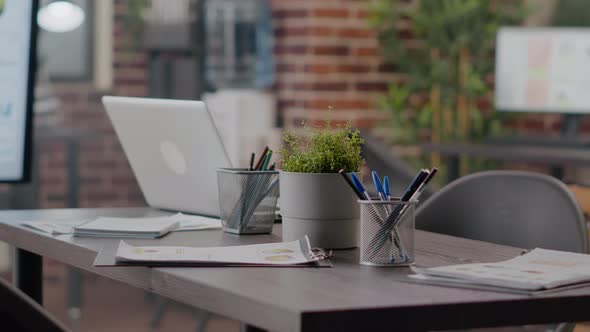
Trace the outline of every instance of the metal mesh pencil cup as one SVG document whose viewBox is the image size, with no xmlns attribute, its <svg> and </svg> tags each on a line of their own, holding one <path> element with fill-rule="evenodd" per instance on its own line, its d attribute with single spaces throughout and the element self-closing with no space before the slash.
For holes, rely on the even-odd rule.
<svg viewBox="0 0 590 332">
<path fill-rule="evenodd" d="M 219 198 L 220 216 L 224 231 L 236 234 L 252 234 L 271 233 L 275 217 L 276 206 L 279 193 L 279 171 L 250 171 L 243 169 L 217 169 L 218 191 Z"/>
<path fill-rule="evenodd" d="M 404 266 L 411 265 L 414 261 L 414 241 L 415 219 L 415 208 L 417 201 L 404 202 L 397 200 L 386 201 L 374 200 L 371 201 L 359 200 L 360 208 L 360 264 L 375 266 Z"/>
</svg>

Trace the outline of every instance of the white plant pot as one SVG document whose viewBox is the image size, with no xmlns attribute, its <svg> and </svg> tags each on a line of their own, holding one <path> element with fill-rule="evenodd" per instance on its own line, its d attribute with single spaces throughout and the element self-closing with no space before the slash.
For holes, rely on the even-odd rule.
<svg viewBox="0 0 590 332">
<path fill-rule="evenodd" d="M 280 205 L 283 227 L 283 241 L 292 241 L 300 239 L 306 235 L 309 237 L 312 246 L 331 249 L 357 248 L 359 239 L 359 220 L 360 216 L 358 199 L 342 177 L 336 173 L 297 173 L 280 171 Z"/>
</svg>

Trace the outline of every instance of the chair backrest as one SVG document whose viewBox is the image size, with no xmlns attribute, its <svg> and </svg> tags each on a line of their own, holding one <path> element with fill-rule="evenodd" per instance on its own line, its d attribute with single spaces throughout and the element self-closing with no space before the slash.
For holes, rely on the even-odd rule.
<svg viewBox="0 0 590 332">
<path fill-rule="evenodd" d="M 529 249 L 537 247 L 583 253 L 587 252 L 588 237 L 584 217 L 573 195 L 561 181 L 546 175 L 520 171 L 485 171 L 465 176 L 449 184 L 431 197 L 420 206 L 416 214 L 416 227 L 423 230 Z"/>
<path fill-rule="evenodd" d="M 25 294 L 4 280 L 0 278 L 0 330 L 5 331 L 11 331 L 34 332 L 38 331 L 51 332 L 60 332 L 69 331 L 66 327 L 50 316 L 43 307 L 36 303 Z"/>
</svg>

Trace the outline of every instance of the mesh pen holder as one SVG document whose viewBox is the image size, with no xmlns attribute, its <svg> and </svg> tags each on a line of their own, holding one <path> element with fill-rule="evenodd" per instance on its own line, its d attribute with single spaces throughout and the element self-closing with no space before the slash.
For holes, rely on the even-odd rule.
<svg viewBox="0 0 590 332">
<path fill-rule="evenodd" d="M 411 265 L 414 261 L 415 208 L 417 201 L 404 202 L 397 200 L 386 201 L 374 200 L 371 201 L 359 200 L 361 217 L 360 222 L 360 264 L 375 266 L 406 266 Z"/>
<path fill-rule="evenodd" d="M 245 169 L 217 169 L 218 190 L 221 221 L 225 232 L 236 234 L 254 234 L 271 233 L 275 218 L 275 213 L 279 191 L 279 171 L 249 171 Z"/>
</svg>

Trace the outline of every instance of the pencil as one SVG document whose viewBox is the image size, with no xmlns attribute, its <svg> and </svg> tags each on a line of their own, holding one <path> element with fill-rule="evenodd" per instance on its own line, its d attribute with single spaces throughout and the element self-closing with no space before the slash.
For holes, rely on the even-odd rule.
<svg viewBox="0 0 590 332">
<path fill-rule="evenodd" d="M 250 159 L 248 171 L 249 169 L 249 171 L 253 171 L 254 170 L 253 166 L 255 157 L 255 153 L 251 153 L 251 157 Z"/>
<path fill-rule="evenodd" d="M 273 153 L 273 151 L 269 149 L 267 153 L 266 157 L 261 167 L 261 170 L 266 171 Z"/>
<path fill-rule="evenodd" d="M 269 149 L 268 146 L 266 146 L 261 154 L 259 159 L 254 168 L 254 170 L 259 170 L 266 157 L 266 155 Z"/>
</svg>

